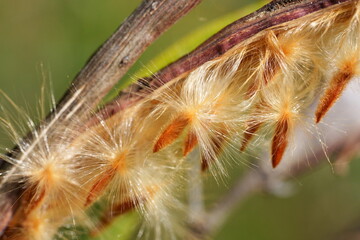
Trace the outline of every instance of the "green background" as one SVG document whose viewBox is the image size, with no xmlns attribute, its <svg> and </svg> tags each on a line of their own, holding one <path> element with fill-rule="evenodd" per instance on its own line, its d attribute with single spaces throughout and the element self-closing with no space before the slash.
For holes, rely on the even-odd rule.
<svg viewBox="0 0 360 240">
<path fill-rule="evenodd" d="M 0 0 L 0 88 L 10 96 L 17 104 L 26 109 L 36 118 L 36 109 L 40 95 L 40 87 L 45 76 L 52 84 L 53 93 L 57 99 L 61 97 L 73 78 L 94 51 L 132 11 L 141 2 L 137 0 L 29 0 Z M 224 240 L 231 239 L 260 240 L 341 239 L 341 232 L 360 227 L 360 162 L 356 160 L 351 163 L 350 173 L 344 177 L 337 177 L 331 170 L 329 163 L 315 169 L 305 176 L 294 181 L 295 194 L 286 198 L 279 198 L 263 194 L 259 194 L 250 198 L 234 212 L 215 239 Z M 169 46 L 176 44 L 169 53 L 164 54 L 172 58 L 184 52 L 183 46 L 176 45 L 184 36 L 197 29 L 201 29 L 215 19 L 246 6 L 254 1 L 224 0 L 204 0 L 202 4 L 185 17 L 146 51 L 143 56 L 125 78 L 131 78 L 131 74 L 145 66 L 160 67 L 148 62 Z M 213 192 L 209 192 L 209 198 L 216 198 L 216 193 L 226 190 L 243 166 L 230 169 L 232 174 L 227 186 L 221 185 L 214 187 Z M 12 146 L 9 140 L 3 132 L 0 136 L 0 141 L 3 146 Z M 2 105 L 7 105 L 3 98 L 0 98 Z"/>
</svg>

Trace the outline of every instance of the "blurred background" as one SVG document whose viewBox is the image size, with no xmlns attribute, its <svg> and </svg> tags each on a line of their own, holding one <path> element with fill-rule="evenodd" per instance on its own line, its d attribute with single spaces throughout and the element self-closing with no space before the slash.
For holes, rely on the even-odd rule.
<svg viewBox="0 0 360 240">
<path fill-rule="evenodd" d="M 35 118 L 43 80 L 50 81 L 55 98 L 59 99 L 65 91 L 76 74 L 83 66 L 88 58 L 100 45 L 134 9 L 142 1 L 138 0 L 59 0 L 55 1 L 43 0 L 0 0 L 0 87 L 15 103 L 24 108 Z M 328 162 L 314 168 L 305 175 L 291 180 L 292 194 L 282 197 L 261 193 L 250 197 L 234 211 L 215 238 L 219 240 L 241 239 L 252 240 L 286 240 L 353 239 L 360 239 L 360 235 L 352 234 L 360 230 L 360 161 L 355 159 L 351 162 L 349 173 L 344 176 L 337 176 Z M 204 0 L 202 4 L 181 20 L 149 48 L 125 78 L 130 79 L 133 73 L 144 67 L 154 65 L 154 62 L 148 62 L 169 46 L 175 46 L 167 53 L 169 58 L 174 58 L 186 51 L 176 43 L 193 31 L 203 28 L 214 20 L 235 11 L 248 10 L 250 4 L 257 4 L 252 0 Z M 247 168 L 241 164 L 230 169 L 230 176 L 224 183 L 214 184 L 209 180 L 206 197 L 209 202 L 228 190 L 237 177 Z M 0 145 L 9 147 L 13 144 L 3 132 L 0 136 Z M 9 105 L 1 97 L 0 105 Z M 360 87 L 355 90 L 359 93 Z M 223 25 L 228 24 L 224 20 Z"/>
</svg>

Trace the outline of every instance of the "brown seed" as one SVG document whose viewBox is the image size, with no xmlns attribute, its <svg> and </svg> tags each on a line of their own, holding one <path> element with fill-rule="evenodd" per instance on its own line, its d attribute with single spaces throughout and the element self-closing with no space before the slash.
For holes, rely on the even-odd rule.
<svg viewBox="0 0 360 240">
<path fill-rule="evenodd" d="M 146 198 L 144 197 L 140 197 L 142 198 L 131 199 L 127 199 L 117 205 L 112 207 L 111 210 L 110 214 L 113 216 L 118 216 L 126 213 L 132 210 L 138 206 L 142 203 L 146 202 Z"/>
<path fill-rule="evenodd" d="M 159 186 L 153 185 L 155 186 L 149 186 L 146 188 L 146 192 L 143 196 L 139 196 L 135 198 L 127 198 L 125 199 L 121 202 L 115 205 L 110 207 L 101 218 L 96 227 L 94 231 L 90 232 L 93 237 L 97 235 L 106 227 L 117 217 L 135 209 L 137 207 L 143 204 L 144 204 L 150 199 L 154 198 L 155 194 L 159 191 Z"/>
<path fill-rule="evenodd" d="M 244 151 L 247 147 L 249 143 L 254 136 L 257 131 L 258 131 L 262 124 L 262 122 L 250 122 L 246 130 L 244 132 L 244 136 L 242 141 L 242 145 L 241 146 L 240 151 Z"/>
<path fill-rule="evenodd" d="M 249 99 L 254 96 L 259 89 L 260 88 L 260 84 L 259 84 L 258 80 L 256 80 L 252 82 L 251 81 L 250 85 L 247 90 L 245 94 L 245 98 L 248 99 Z"/>
<path fill-rule="evenodd" d="M 280 68 L 279 62 L 276 58 L 274 54 L 271 54 L 268 58 L 266 62 L 265 63 L 265 68 L 263 73 L 263 77 L 265 85 L 269 83 L 274 77 L 279 70 Z"/>
<path fill-rule="evenodd" d="M 263 108 L 268 105 L 265 102 L 261 101 L 255 106 L 254 113 L 254 114 L 247 123 L 247 127 L 245 131 L 244 130 L 244 135 L 240 149 L 240 151 L 244 151 L 247 147 L 249 143 L 254 136 L 257 131 L 259 130 L 263 123 L 262 121 L 258 121 L 258 115 L 261 114 Z"/>
<path fill-rule="evenodd" d="M 261 81 L 265 85 L 267 85 L 274 77 L 279 70 L 280 68 L 278 61 L 274 55 L 275 54 L 271 54 L 268 58 L 265 63 L 264 62 L 265 67 L 262 74 L 262 78 L 256 79 L 257 80 L 251 82 L 247 90 L 245 95 L 246 99 L 249 99 L 255 95 L 257 91 L 261 88 L 262 84 Z"/>
<path fill-rule="evenodd" d="M 189 131 L 186 137 L 184 144 L 183 155 L 184 157 L 188 155 L 198 143 L 198 140 L 196 135 L 193 131 Z"/>
<path fill-rule="evenodd" d="M 282 158 L 288 144 L 289 123 L 289 118 L 286 114 L 277 122 L 274 134 L 272 141 L 272 149 L 271 147 L 272 153 L 272 165 L 274 169 L 280 162 Z"/>
<path fill-rule="evenodd" d="M 33 211 L 39 207 L 43 201 L 45 197 L 46 193 L 45 189 L 42 189 L 38 194 L 36 190 L 37 186 L 35 185 L 34 185 L 24 192 L 24 196 L 23 200 L 28 204 L 25 209 L 24 212 L 25 216 L 27 216 Z"/>
<path fill-rule="evenodd" d="M 352 78 L 355 74 L 355 69 L 356 59 L 352 58 L 345 62 L 339 71 L 334 75 L 329 84 L 325 92 L 321 98 L 315 114 L 316 118 L 316 123 L 319 123 L 324 116 L 333 105 L 340 96 L 348 83 Z"/>
<path fill-rule="evenodd" d="M 221 153 L 226 138 L 225 138 L 227 131 L 225 130 L 223 130 L 219 132 L 216 132 L 214 136 L 211 139 L 211 141 L 213 149 L 213 155 L 211 154 L 206 155 L 208 156 L 202 155 L 201 162 L 201 169 L 203 172 L 207 170 L 208 169 L 210 164 L 216 161 L 216 157 Z"/>
<path fill-rule="evenodd" d="M 162 133 L 156 142 L 153 148 L 153 152 L 155 153 L 174 142 L 181 134 L 185 128 L 189 125 L 191 121 L 191 117 L 189 115 L 183 114 L 173 120 Z"/>
<path fill-rule="evenodd" d="M 114 219 L 115 218 L 131 211 L 143 203 L 147 201 L 145 197 L 138 199 L 127 199 L 120 203 L 114 206 L 110 207 L 101 218 L 96 227 L 90 234 L 94 237 L 101 233 L 105 228 L 111 224 Z"/>
<path fill-rule="evenodd" d="M 104 190 L 105 190 L 117 173 L 123 174 L 126 172 L 127 168 L 126 161 L 126 157 L 128 152 L 129 151 L 125 150 L 115 155 L 117 156 L 112 159 L 112 163 L 110 167 L 99 176 L 92 187 L 86 200 L 85 206 L 89 205 L 101 195 Z"/>
<path fill-rule="evenodd" d="M 109 168 L 109 169 L 103 172 L 97 179 L 91 189 L 87 198 L 84 206 L 86 207 L 88 206 L 96 200 L 106 188 L 114 177 L 116 173 L 116 169 L 112 168 Z"/>
<path fill-rule="evenodd" d="M 112 167 L 113 169 L 121 174 L 125 174 L 125 173 L 127 170 L 126 158 L 128 151 L 126 150 L 116 154 L 116 155 L 114 159 L 112 159 Z"/>
</svg>

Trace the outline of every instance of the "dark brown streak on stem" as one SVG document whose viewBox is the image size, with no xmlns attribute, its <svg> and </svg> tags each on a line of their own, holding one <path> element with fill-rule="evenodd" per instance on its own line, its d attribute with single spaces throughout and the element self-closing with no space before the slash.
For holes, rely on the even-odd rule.
<svg viewBox="0 0 360 240">
<path fill-rule="evenodd" d="M 294 20 L 307 15 L 335 5 L 352 1 L 354 0 L 319 0 L 315 1 L 307 0 L 276 0 L 266 5 L 255 12 L 238 20 L 227 26 L 203 43 L 193 51 L 165 67 L 152 76 L 146 79 L 140 79 L 138 83 L 131 86 L 120 94 L 115 100 L 104 107 L 98 114 L 101 118 L 107 118 L 118 112 L 131 106 L 149 93 L 149 89 L 155 90 L 173 79 L 183 76 L 210 60 L 214 59 L 223 55 L 235 46 L 265 29 Z"/>
<path fill-rule="evenodd" d="M 140 6 L 134 11 L 112 35 L 94 54 L 72 82 L 71 86 L 64 95 L 57 105 L 56 110 L 51 112 L 48 116 L 42 127 L 47 129 L 47 137 L 49 138 L 55 133 L 59 126 L 65 126 L 73 121 L 72 116 L 77 116 L 78 121 L 86 119 L 91 111 L 98 105 L 101 100 L 141 55 L 148 46 L 180 18 L 202 1 L 200 0 L 144 0 Z M 20 195 L 22 191 L 14 191 L 1 194 L 3 199 L 18 199 L 10 195 Z M 14 209 L 8 208 L 4 208 L 0 210 L 0 216 L 11 216 Z M 0 169 L 7 169 L 11 167 L 8 163 L 0 159 Z M 3 229 L 7 220 L 0 220 L 0 236 Z M 25 139 L 30 142 L 35 140 L 31 133 Z M 13 187 L 19 189 L 18 185 Z"/>
</svg>

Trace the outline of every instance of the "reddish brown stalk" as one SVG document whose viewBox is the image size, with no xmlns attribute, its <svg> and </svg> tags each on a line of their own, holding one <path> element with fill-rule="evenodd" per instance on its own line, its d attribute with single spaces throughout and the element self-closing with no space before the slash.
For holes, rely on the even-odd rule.
<svg viewBox="0 0 360 240">
<path fill-rule="evenodd" d="M 97 121 L 96 118 L 101 119 L 107 118 L 131 106 L 143 98 L 150 93 L 149 89 L 154 90 L 162 86 L 166 83 L 172 80 L 186 75 L 206 62 L 226 54 L 230 50 L 245 40 L 264 30 L 302 17 L 338 4 L 345 4 L 353 2 L 353 0 L 292 0 L 288 1 L 280 0 L 275 0 L 253 13 L 234 22 L 226 27 L 203 43 L 193 51 L 185 55 L 178 60 L 165 67 L 149 78 L 139 80 L 137 84 L 130 86 L 130 88 L 120 93 L 118 97 L 112 102 L 107 105 L 99 112 L 97 117 L 91 120 L 95 125 Z"/>
</svg>

